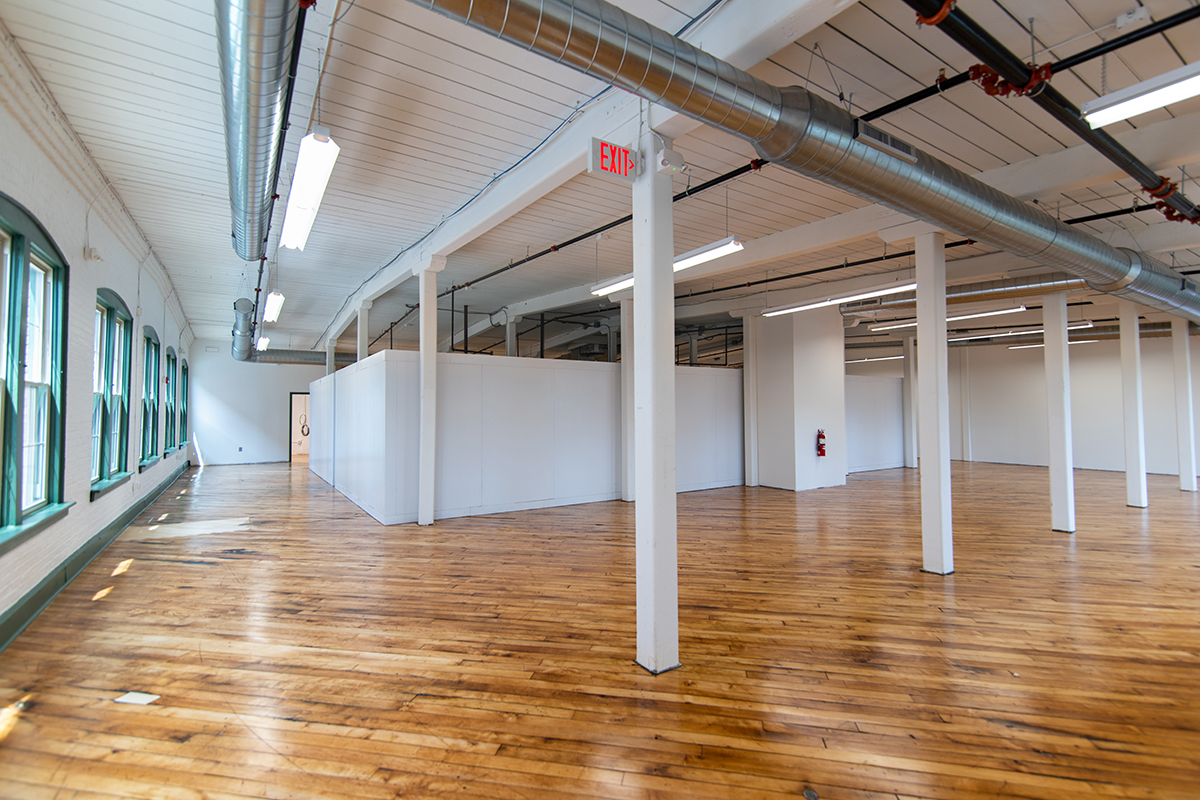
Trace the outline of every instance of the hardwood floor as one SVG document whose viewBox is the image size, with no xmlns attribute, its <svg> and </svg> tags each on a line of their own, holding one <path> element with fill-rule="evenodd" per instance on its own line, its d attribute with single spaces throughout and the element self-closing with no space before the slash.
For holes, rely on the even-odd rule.
<svg viewBox="0 0 1200 800">
<path fill-rule="evenodd" d="M 956 575 L 942 577 L 921 573 L 917 473 L 901 470 L 853 475 L 847 487 L 803 493 L 737 488 L 680 495 L 681 669 L 654 678 L 634 664 L 633 507 L 617 502 L 439 522 L 434 528 L 381 527 L 301 466 L 222 467 L 186 473 L 0 656 L 0 702 L 17 721 L 0 745 L 0 796 L 19 798 L 734 798 L 800 797 L 808 789 L 821 798 L 1195 798 L 1200 796 L 1200 502 L 1169 477 L 1151 476 L 1151 509 L 1127 509 L 1122 474 L 1077 472 L 1078 534 L 1050 533 L 1045 469 L 983 464 L 954 464 Z M 127 689 L 162 695 L 148 706 L 113 703 Z"/>
</svg>

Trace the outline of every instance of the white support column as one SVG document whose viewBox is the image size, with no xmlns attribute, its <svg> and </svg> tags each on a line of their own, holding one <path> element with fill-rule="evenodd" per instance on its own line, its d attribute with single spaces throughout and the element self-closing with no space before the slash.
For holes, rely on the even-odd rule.
<svg viewBox="0 0 1200 800">
<path fill-rule="evenodd" d="M 696 366 L 698 362 L 698 347 L 699 335 L 696 333 L 690 333 L 688 339 L 688 362 L 690 366 Z"/>
<path fill-rule="evenodd" d="M 363 361 L 369 354 L 369 311 L 372 306 L 372 301 L 364 301 L 360 304 L 357 319 L 357 361 Z"/>
<path fill-rule="evenodd" d="M 903 349 L 902 412 L 903 420 L 904 464 L 906 468 L 918 468 L 918 420 L 917 353 L 914 336 L 904 338 Z"/>
<path fill-rule="evenodd" d="M 1180 487 L 1182 491 L 1197 491 L 1197 457 L 1195 444 L 1196 438 L 1194 415 L 1189 333 L 1189 321 L 1181 318 L 1172 318 L 1172 331 L 1177 419 L 1177 437 L 1179 444 Z"/>
<path fill-rule="evenodd" d="M 505 355 L 508 357 L 517 357 L 519 354 L 517 344 L 517 327 L 521 317 L 510 318 L 506 325 L 506 348 Z"/>
<path fill-rule="evenodd" d="M 635 479 L 636 471 L 635 448 L 635 427 L 634 368 L 635 362 L 634 337 L 634 310 L 632 298 L 622 299 L 620 306 L 620 353 L 621 357 L 622 429 L 621 435 L 622 451 L 622 501 L 634 502 L 636 494 Z"/>
<path fill-rule="evenodd" d="M 1076 531 L 1073 471 L 1072 417 L 1067 322 L 1067 296 L 1065 291 L 1043 296 L 1044 357 L 1048 411 L 1048 443 L 1052 530 L 1072 533 Z"/>
<path fill-rule="evenodd" d="M 1127 506 L 1143 508 L 1148 507 L 1148 491 L 1146 467 L 1142 379 L 1138 306 L 1131 301 L 1121 299 L 1119 303 L 1121 367 L 1122 376 Z"/>
<path fill-rule="evenodd" d="M 634 335 L 637 356 L 635 368 L 635 423 L 637 663 L 655 675 L 679 666 L 676 475 L 675 453 L 674 306 L 672 184 L 669 173 L 658 172 L 652 165 L 656 150 L 671 145 L 646 129 L 638 142 L 645 168 L 633 185 L 633 244 L 635 316 Z"/>
<path fill-rule="evenodd" d="M 958 361 L 960 417 L 961 451 L 962 461 L 967 462 L 973 461 L 973 444 L 970 394 L 970 347 L 960 347 L 955 349 Z"/>
<path fill-rule="evenodd" d="M 326 350 L 326 375 L 332 375 L 336 370 L 336 340 L 331 338 L 327 341 Z"/>
<path fill-rule="evenodd" d="M 419 271 L 419 354 L 420 410 L 418 483 L 418 525 L 430 525 L 434 523 L 436 465 L 438 326 L 437 274 L 446 264 L 445 256 L 433 256 L 428 267 Z"/>
<path fill-rule="evenodd" d="M 944 575 L 954 572 L 951 505 L 947 330 L 946 325 L 945 239 L 941 232 L 919 234 L 916 238 L 916 259 L 919 372 L 920 464 L 923 558 L 923 571 Z"/>
<path fill-rule="evenodd" d="M 743 397 L 744 419 L 744 481 L 746 486 L 759 486 L 758 427 L 758 344 L 762 317 L 758 315 L 747 315 L 743 318 Z"/>
</svg>

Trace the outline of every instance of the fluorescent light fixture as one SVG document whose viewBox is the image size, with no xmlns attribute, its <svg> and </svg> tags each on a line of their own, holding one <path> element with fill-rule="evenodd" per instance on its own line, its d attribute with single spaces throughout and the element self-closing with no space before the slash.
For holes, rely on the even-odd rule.
<svg viewBox="0 0 1200 800">
<path fill-rule="evenodd" d="M 257 341 L 256 346 L 257 351 L 267 351 L 269 344 L 269 338 L 265 336 L 261 336 Z"/>
<path fill-rule="evenodd" d="M 330 175 L 339 153 L 340 149 L 329 136 L 328 129 L 315 125 L 313 132 L 304 137 L 301 142 L 289 195 L 286 213 L 279 244 L 286 248 L 303 250 L 323 197 Z"/>
<path fill-rule="evenodd" d="M 987 311 L 947 318 L 947 322 L 957 321 L 1022 312 L 1027 310 L 1026 305 L 1019 306 L 997 310 Z M 917 327 L 917 321 L 914 320 L 910 322 L 894 323 L 868 326 L 868 330 L 876 332 L 913 327 Z"/>
<path fill-rule="evenodd" d="M 676 257 L 673 262 L 673 269 L 677 272 L 733 253 L 743 249 L 743 245 L 736 236 L 729 236 L 724 239 L 682 254 Z"/>
<path fill-rule="evenodd" d="M 723 239 L 682 254 L 676 257 L 673 262 L 673 271 L 678 272 L 693 266 L 723 257 L 743 249 L 743 245 L 737 236 L 730 236 Z M 632 287 L 634 283 L 633 274 L 627 274 L 618 278 L 597 285 L 591 289 L 591 294 L 598 296 L 605 296 Z"/>
<path fill-rule="evenodd" d="M 949 342 L 974 340 L 979 339 L 998 338 L 1010 336 L 1044 334 L 1044 329 L 1038 329 L 1034 330 L 1011 330 L 1004 332 L 983 333 L 947 339 Z M 1072 330 L 1085 329 L 1093 327 L 1093 322 L 1085 320 L 1077 323 L 1073 323 L 1066 326 L 1067 330 Z"/>
<path fill-rule="evenodd" d="M 265 305 L 264 316 L 264 320 L 268 322 L 277 322 L 285 297 L 280 293 L 276 291 L 271 291 L 267 297 Z"/>
<path fill-rule="evenodd" d="M 866 358 L 845 361 L 846 364 L 857 363 L 896 360 L 902 359 L 906 356 L 900 355 L 897 356 Z"/>
<path fill-rule="evenodd" d="M 1110 93 L 1094 100 L 1083 103 L 1081 109 L 1082 115 L 1093 129 L 1102 127 L 1185 100 L 1200 94 L 1200 61 L 1163 74 L 1125 89 Z"/>
<path fill-rule="evenodd" d="M 915 290 L 917 286 L 916 282 L 899 285 L 894 285 L 889 287 L 843 297 L 837 297 L 795 306 L 784 306 L 765 309 L 763 313 L 763 317 L 770 317 L 835 305 Z"/>
<path fill-rule="evenodd" d="M 1021 349 L 1042 348 L 1046 347 L 1044 343 L 1037 344 L 1030 344 L 1013 346 L 1009 346 L 1008 349 L 1013 350 Z M 1068 344 L 1073 345 L 1088 343 L 1095 343 L 1101 340 L 1077 340 L 1075 341 L 1069 341 Z"/>
<path fill-rule="evenodd" d="M 599 284 L 592 288 L 591 294 L 598 296 L 605 296 L 632 287 L 634 283 L 634 279 L 631 273 L 603 283 Z"/>
</svg>

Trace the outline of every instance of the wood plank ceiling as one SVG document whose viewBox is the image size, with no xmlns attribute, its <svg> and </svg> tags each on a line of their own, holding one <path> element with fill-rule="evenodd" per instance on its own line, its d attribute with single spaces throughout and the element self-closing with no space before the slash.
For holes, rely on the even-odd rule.
<svg viewBox="0 0 1200 800">
<path fill-rule="evenodd" d="M 321 348 L 323 332 L 360 284 L 433 230 L 530 152 L 605 85 L 408 3 L 389 0 L 325 1 L 310 14 L 291 124 L 300 132 L 319 118 L 343 150 L 306 250 L 276 250 L 284 204 L 277 207 L 263 288 L 277 288 L 288 297 L 284 316 L 271 330 L 273 347 Z M 233 299 L 253 293 L 258 265 L 241 262 L 229 245 L 230 220 L 214 24 L 210 6 L 169 0 L 3 0 L 0 16 L 167 266 L 197 337 L 227 339 Z M 973 58 L 936 28 L 917 28 L 912 11 L 900 0 L 863 0 L 755 67 L 755 74 L 778 85 L 804 84 L 861 114 L 973 65 Z M 1027 99 L 993 99 L 974 86 L 964 86 L 890 114 L 876 124 L 972 174 L 1076 146 L 1075 138 Z M 686 251 L 730 231 L 750 240 L 862 207 L 867 201 L 773 166 L 676 205 L 676 251 Z M 629 213 L 629 191 L 580 174 L 451 255 L 442 285 L 459 284 Z M 1028 20 L 1033 16 L 1038 62 L 1063 58 L 1118 34 L 1112 22 L 1138 0 L 962 0 L 960 6 L 1018 54 L 1031 50 Z M 455 298 L 502 324 L 505 308 L 515 303 L 630 271 L 630 227 L 624 226 L 487 281 Z M 1200 20 L 1053 77 L 1055 86 L 1076 104 L 1200 59 Z M 677 294 L 727 298 L 750 292 L 711 290 L 882 255 L 886 245 L 873 236 L 843 246 L 679 285 Z M 747 144 L 703 126 L 675 141 L 692 170 L 675 178 L 677 192 L 748 162 L 755 154 Z M 1128 207 L 1139 197 L 1133 180 L 1119 180 L 1037 198 L 1065 219 Z M 378 346 L 415 347 L 415 325 L 387 329 L 416 299 L 411 280 L 375 301 L 369 329 Z M 708 0 L 626 1 L 617 4 L 673 32 L 710 6 Z M 771 290 L 897 269 L 903 262 L 886 261 L 771 283 Z M 1088 224 L 1088 229 L 1103 236 L 1139 232 L 1162 218 L 1155 212 Z M 1113 134 L 1200 111 L 1198 98 L 1108 128 Z M 1189 8 L 1189 0 L 1144 0 L 1153 20 Z M 1200 250 L 1173 253 L 1181 269 L 1200 264 Z M 1200 164 L 1178 164 L 1171 178 L 1200 174 Z M 977 245 L 952 250 L 955 259 L 989 252 Z M 719 11 L 750 8 L 753 0 L 728 0 Z M 297 134 L 289 136 L 285 164 L 294 163 Z M 1200 188 L 1189 178 L 1187 192 L 1200 200 Z M 613 314 L 599 302 L 582 311 Z M 449 314 L 440 315 L 443 337 L 449 333 Z M 284 169 L 280 190 L 286 192 L 291 169 Z M 478 344 L 499 340 L 499 328 Z"/>
</svg>

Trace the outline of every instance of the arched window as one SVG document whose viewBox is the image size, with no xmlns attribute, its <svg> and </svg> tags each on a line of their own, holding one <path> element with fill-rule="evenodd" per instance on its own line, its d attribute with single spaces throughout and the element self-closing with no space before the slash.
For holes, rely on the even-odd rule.
<svg viewBox="0 0 1200 800">
<path fill-rule="evenodd" d="M 127 476 L 130 367 L 132 340 L 132 317 L 124 301 L 112 290 L 102 288 L 97 291 L 95 315 L 93 375 L 93 414 L 91 460 L 92 497 Z"/>
<path fill-rule="evenodd" d="M 29 212 L 7 196 L 0 193 L 0 269 L 3 273 L 3 320 L 0 326 L 0 348 L 5 360 L 0 385 L 3 416 L 2 431 L 3 489 L 0 511 L 0 548 L 5 548 L 65 513 L 67 505 L 63 503 L 64 375 L 66 360 L 64 325 L 68 277 L 67 263 L 49 235 Z"/>
<path fill-rule="evenodd" d="M 177 445 L 176 434 L 176 402 L 177 358 L 174 348 L 167 346 L 165 356 L 165 433 L 164 454 L 174 449 Z"/>
<path fill-rule="evenodd" d="M 158 391 L 160 371 L 159 356 L 160 350 L 158 336 L 152 327 L 144 325 L 143 332 L 144 371 L 143 376 L 141 456 L 139 471 L 151 465 L 158 456 L 158 414 L 159 396 Z"/>
</svg>

